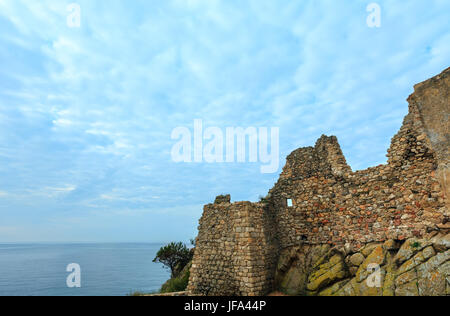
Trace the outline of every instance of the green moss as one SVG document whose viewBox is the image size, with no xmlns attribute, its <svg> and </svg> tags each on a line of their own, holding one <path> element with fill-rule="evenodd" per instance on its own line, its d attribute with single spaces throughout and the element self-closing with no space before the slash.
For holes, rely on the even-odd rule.
<svg viewBox="0 0 450 316">
<path fill-rule="evenodd" d="M 421 246 L 422 245 L 418 242 L 412 242 L 411 245 L 412 248 L 420 248 Z"/>
</svg>

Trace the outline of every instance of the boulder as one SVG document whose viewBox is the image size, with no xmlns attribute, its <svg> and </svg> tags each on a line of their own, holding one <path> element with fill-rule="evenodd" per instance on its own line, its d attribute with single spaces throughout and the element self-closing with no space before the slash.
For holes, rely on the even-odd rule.
<svg viewBox="0 0 450 316">
<path fill-rule="evenodd" d="M 398 296 L 418 296 L 419 294 L 418 289 L 418 285 L 416 280 L 413 281 L 404 285 L 396 287 L 395 291 L 395 295 Z"/>
<path fill-rule="evenodd" d="M 364 255 L 360 254 L 362 253 L 357 253 L 353 255 L 352 255 L 349 260 L 352 265 L 360 267 L 359 266 L 364 262 L 365 258 Z"/>
<path fill-rule="evenodd" d="M 432 244 L 429 240 L 420 240 L 415 238 L 411 238 L 411 239 L 406 240 L 402 246 L 400 248 L 394 259 L 397 265 L 401 265 L 401 264 L 409 259 L 418 252 Z"/>
<path fill-rule="evenodd" d="M 332 256 L 329 260 L 317 267 L 315 271 L 309 276 L 307 286 L 307 290 L 310 292 L 316 292 L 337 281 L 344 279 L 348 274 L 343 258 L 337 254 Z"/>
<path fill-rule="evenodd" d="M 367 245 L 361 250 L 361 253 L 366 257 L 377 247 L 379 246 L 379 243 L 371 243 Z"/>
<path fill-rule="evenodd" d="M 443 234 L 438 234 L 431 239 L 431 242 L 433 246 L 436 251 L 443 252 L 450 248 L 450 234 L 442 235 Z"/>
<path fill-rule="evenodd" d="M 361 266 L 360 266 L 356 275 L 356 278 L 357 282 L 361 282 L 366 279 L 369 275 L 373 273 L 373 272 L 370 268 L 374 266 L 376 266 L 381 267 L 385 262 L 386 257 L 385 256 L 385 252 L 383 246 L 379 244 L 373 250 L 364 261 Z"/>
</svg>

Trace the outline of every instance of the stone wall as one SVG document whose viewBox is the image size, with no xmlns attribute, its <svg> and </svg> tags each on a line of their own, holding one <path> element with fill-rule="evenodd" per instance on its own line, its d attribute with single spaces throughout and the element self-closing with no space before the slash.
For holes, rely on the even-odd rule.
<svg viewBox="0 0 450 316">
<path fill-rule="evenodd" d="M 214 204 L 206 205 L 201 219 L 188 290 L 193 294 L 216 295 L 263 295 L 274 287 L 275 266 L 281 252 L 298 247 L 313 253 L 325 247 L 345 249 L 357 252 L 371 243 L 381 244 L 388 240 L 399 242 L 412 238 L 429 238 L 431 234 L 450 230 L 448 207 L 449 180 L 449 106 L 450 68 L 439 75 L 415 87 L 415 93 L 409 97 L 409 111 L 399 132 L 393 138 L 388 153 L 388 164 L 353 172 L 346 162 L 336 137 L 322 136 L 313 147 L 299 148 L 289 155 L 278 182 L 261 203 L 240 202 L 232 204 L 229 196 L 219 196 Z"/>
<path fill-rule="evenodd" d="M 420 120 L 423 124 L 427 138 L 436 153 L 438 162 L 437 173 L 445 193 L 447 197 L 450 195 L 450 102 L 450 71 L 447 69 L 439 75 L 419 84 L 415 85 L 415 92 L 409 97 L 408 102 L 417 110 Z M 450 199 L 447 198 L 447 211 L 449 208 Z"/>
<path fill-rule="evenodd" d="M 346 163 L 335 137 L 321 137 L 315 147 L 297 150 L 287 158 L 287 162 L 279 181 L 270 192 L 271 206 L 276 212 L 277 223 L 282 247 L 286 247 L 301 243 L 324 243 L 341 244 L 350 243 L 356 246 L 371 242 L 424 236 L 427 228 L 443 222 L 444 200 L 441 187 L 436 173 L 437 163 L 433 150 L 426 144 L 423 132 L 419 129 L 411 127 L 414 121 L 410 114 L 400 132 L 394 138 L 389 153 L 389 164 L 352 173 Z M 287 199 L 292 199 L 293 207 L 287 207 Z"/>
<path fill-rule="evenodd" d="M 196 240 L 196 248 L 191 270 L 191 276 L 188 289 L 192 294 L 217 295 L 257 295 L 271 291 L 278 257 L 278 245 L 276 241 L 272 215 L 265 204 L 245 202 L 231 203 L 222 197 L 218 197 L 215 204 L 205 205 L 203 215 L 200 221 L 199 234 Z"/>
</svg>

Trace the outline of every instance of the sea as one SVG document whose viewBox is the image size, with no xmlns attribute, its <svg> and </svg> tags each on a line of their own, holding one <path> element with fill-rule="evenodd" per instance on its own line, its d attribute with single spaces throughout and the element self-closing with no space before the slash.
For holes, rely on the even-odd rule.
<svg viewBox="0 0 450 316">
<path fill-rule="evenodd" d="M 31 243 L 5 244 L 0 243 L 0 296 L 126 296 L 137 292 L 146 293 L 153 293 L 159 290 L 162 284 L 170 278 L 170 272 L 161 264 L 152 262 L 158 250 L 164 244 L 142 243 L 79 243 L 61 244 L 43 243 L 35 244 Z"/>
</svg>

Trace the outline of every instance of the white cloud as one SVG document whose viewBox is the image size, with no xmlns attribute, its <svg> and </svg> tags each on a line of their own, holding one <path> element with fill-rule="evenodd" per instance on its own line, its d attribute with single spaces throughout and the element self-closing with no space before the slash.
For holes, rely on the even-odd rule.
<svg viewBox="0 0 450 316">
<path fill-rule="evenodd" d="M 10 195 L 6 192 L 2 191 L 0 191 L 0 198 L 4 197 L 8 197 Z"/>
<path fill-rule="evenodd" d="M 14 193 L 15 198 L 0 195 L 3 199 L 25 204 L 30 194 L 38 194 L 44 216 L 67 212 L 67 216 L 104 208 L 120 211 L 146 210 L 150 212 L 171 207 L 182 209 L 183 205 L 200 205 L 220 193 L 230 193 L 242 199 L 255 198 L 269 189 L 278 175 L 261 176 L 254 165 L 174 165 L 170 158 L 172 128 L 191 125 L 194 119 L 201 118 L 207 126 L 281 126 L 282 157 L 299 146 L 312 145 L 322 133 L 337 134 L 348 160 L 355 170 L 383 162 L 389 139 L 396 132 L 407 109 L 405 100 L 413 85 L 448 67 L 450 34 L 448 30 L 448 4 L 441 1 L 399 3 L 392 1 L 382 1 L 383 16 L 382 27 L 376 30 L 367 28 L 365 5 L 357 2 L 313 1 L 212 1 L 112 2 L 78 1 L 82 9 L 82 28 L 66 27 L 66 3 L 58 1 L 24 1 L 2 0 L 0 4 L 0 41 L 0 173 L 6 191 Z"/>
</svg>

